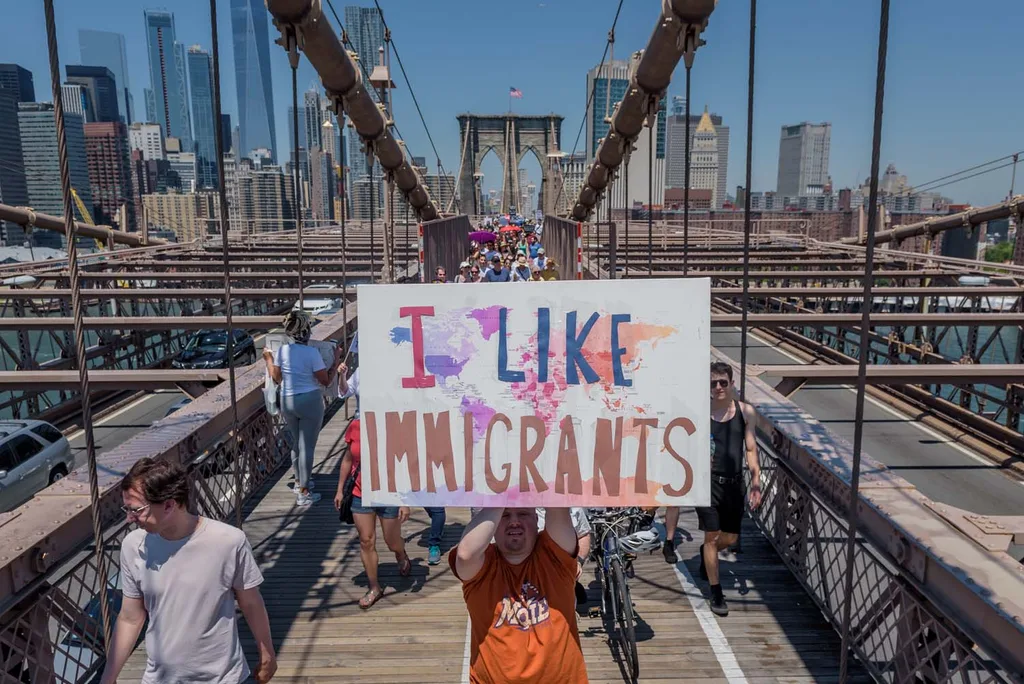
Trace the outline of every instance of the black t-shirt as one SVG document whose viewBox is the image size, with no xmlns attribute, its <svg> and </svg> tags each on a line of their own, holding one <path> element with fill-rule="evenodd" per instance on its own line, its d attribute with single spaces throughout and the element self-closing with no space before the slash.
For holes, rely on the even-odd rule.
<svg viewBox="0 0 1024 684">
<path fill-rule="evenodd" d="M 735 414 L 731 419 L 725 422 L 711 421 L 712 473 L 724 477 L 733 477 L 742 474 L 745 454 L 745 422 L 739 402 L 734 400 Z"/>
</svg>

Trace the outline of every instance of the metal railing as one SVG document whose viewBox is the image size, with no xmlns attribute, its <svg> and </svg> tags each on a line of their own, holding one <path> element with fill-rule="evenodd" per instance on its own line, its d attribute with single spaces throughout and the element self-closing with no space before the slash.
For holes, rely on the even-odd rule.
<svg viewBox="0 0 1024 684">
<path fill-rule="evenodd" d="M 886 557 L 863 536 L 858 536 L 854 558 L 853 611 L 851 618 L 851 648 L 873 678 L 881 682 L 921 681 L 984 684 L 1010 681 L 996 662 L 975 649 L 972 641 L 913 586 Z M 835 629 L 841 631 L 846 567 L 845 543 L 849 528 L 846 519 L 837 513 L 780 458 L 771 443 L 759 438 L 758 443 L 762 465 L 763 501 L 752 516 L 781 559 Z"/>
</svg>

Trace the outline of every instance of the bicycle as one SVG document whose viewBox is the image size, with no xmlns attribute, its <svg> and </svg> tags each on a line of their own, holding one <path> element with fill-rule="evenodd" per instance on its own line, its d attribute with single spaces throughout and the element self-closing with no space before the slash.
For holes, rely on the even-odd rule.
<svg viewBox="0 0 1024 684">
<path fill-rule="evenodd" d="M 588 514 L 597 542 L 594 547 L 602 583 L 601 614 L 612 622 L 616 627 L 620 650 L 630 681 L 636 682 L 639 674 L 639 667 L 635 629 L 635 612 L 626 578 L 634 577 L 633 562 L 641 551 L 652 552 L 660 547 L 660 537 L 654 529 L 640 529 L 649 525 L 654 518 L 637 507 L 612 509 L 589 509 Z"/>
</svg>

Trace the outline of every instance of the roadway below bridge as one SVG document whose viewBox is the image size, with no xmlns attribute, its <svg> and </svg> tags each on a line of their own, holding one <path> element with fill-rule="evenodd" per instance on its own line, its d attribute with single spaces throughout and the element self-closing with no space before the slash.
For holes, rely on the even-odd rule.
<svg viewBox="0 0 1024 684">
<path fill-rule="evenodd" d="M 903 414 L 868 395 L 864 415 L 863 450 L 904 478 L 933 500 L 980 514 L 995 515 L 1019 515 L 1024 508 L 1024 483 L 1008 474 L 988 459 L 956 443 L 912 417 Z M 804 387 L 790 397 L 792 401 L 813 415 L 839 437 L 853 443 L 856 394 L 851 386 L 821 385 Z M 753 334 L 748 337 L 748 363 L 764 365 L 806 363 L 802 359 Z M 739 361 L 741 337 L 739 329 L 712 330 L 711 343 L 717 350 Z M 1024 558 L 1024 546 L 1011 546 L 1010 553 L 1019 560 Z"/>
</svg>

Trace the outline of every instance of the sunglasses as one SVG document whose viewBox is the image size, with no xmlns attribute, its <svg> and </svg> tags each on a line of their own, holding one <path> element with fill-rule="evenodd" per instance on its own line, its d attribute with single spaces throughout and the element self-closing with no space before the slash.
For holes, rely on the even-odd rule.
<svg viewBox="0 0 1024 684">
<path fill-rule="evenodd" d="M 730 380 L 720 379 L 718 380 L 712 380 L 710 384 L 712 388 L 717 388 L 719 387 L 724 388 L 729 386 Z"/>
<path fill-rule="evenodd" d="M 127 506 L 121 506 L 120 509 L 124 512 L 126 516 L 137 516 L 149 508 L 150 508 L 151 504 L 146 504 L 146 505 L 135 508 Z"/>
</svg>

